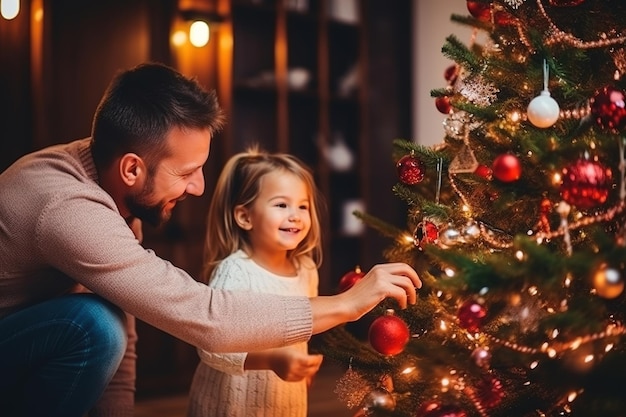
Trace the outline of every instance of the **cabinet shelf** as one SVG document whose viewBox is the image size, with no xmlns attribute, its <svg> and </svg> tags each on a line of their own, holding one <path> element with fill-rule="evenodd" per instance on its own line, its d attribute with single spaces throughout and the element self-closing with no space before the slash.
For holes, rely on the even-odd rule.
<svg viewBox="0 0 626 417">
<path fill-rule="evenodd" d="M 363 263 L 359 236 L 350 234 L 343 223 L 346 202 L 363 201 L 363 188 L 361 155 L 367 135 L 363 114 L 365 103 L 361 75 L 365 73 L 364 35 L 362 25 L 335 20 L 330 14 L 331 0 L 282 0 L 266 1 L 232 1 L 231 7 L 233 43 L 232 48 L 232 82 L 224 91 L 227 96 L 229 124 L 226 155 L 240 151 L 245 144 L 258 143 L 267 150 L 291 153 L 303 160 L 311 169 L 327 204 L 329 217 L 324 235 L 324 262 L 320 271 L 320 291 L 330 287 L 344 272 L 344 261 L 350 264 Z M 348 169 L 337 173 L 338 164 L 347 162 L 340 157 L 334 163 L 327 157 L 340 138 L 344 142 L 350 162 Z M 341 251 L 337 252 L 335 239 L 344 235 L 351 238 L 340 244 Z M 357 2 L 359 9 L 363 3 Z"/>
</svg>

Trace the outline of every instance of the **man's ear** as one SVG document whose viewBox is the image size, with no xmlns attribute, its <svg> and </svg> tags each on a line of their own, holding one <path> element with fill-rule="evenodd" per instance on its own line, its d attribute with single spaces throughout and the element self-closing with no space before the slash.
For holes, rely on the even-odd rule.
<svg viewBox="0 0 626 417">
<path fill-rule="evenodd" d="M 252 222 L 251 224 L 249 213 L 247 208 L 241 205 L 239 205 L 234 208 L 234 219 L 238 226 L 244 230 L 252 230 Z"/>
<path fill-rule="evenodd" d="M 123 182 L 128 186 L 134 186 L 139 181 L 140 181 L 147 171 L 144 163 L 141 157 L 133 153 L 126 153 L 120 159 L 119 166 L 120 176 Z"/>
</svg>

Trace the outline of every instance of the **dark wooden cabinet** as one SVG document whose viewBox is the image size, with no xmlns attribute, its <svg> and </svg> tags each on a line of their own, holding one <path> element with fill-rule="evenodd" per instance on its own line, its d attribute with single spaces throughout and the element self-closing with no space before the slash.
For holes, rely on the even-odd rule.
<svg viewBox="0 0 626 417">
<path fill-rule="evenodd" d="M 367 179 L 363 155 L 369 137 L 366 120 L 366 99 L 367 53 L 362 2 L 349 0 L 274 0 L 234 0 L 228 4 L 229 27 L 217 36 L 232 37 L 232 41 L 220 53 L 220 59 L 231 60 L 232 82 L 219 90 L 230 120 L 225 136 L 224 158 L 255 143 L 268 151 L 292 153 L 302 159 L 313 171 L 328 207 L 325 225 L 324 261 L 320 274 L 320 292 L 332 294 L 341 275 L 362 262 L 362 231 L 346 213 L 350 207 L 365 207 L 363 186 Z M 349 9 L 342 16 L 337 15 L 337 8 Z"/>
</svg>

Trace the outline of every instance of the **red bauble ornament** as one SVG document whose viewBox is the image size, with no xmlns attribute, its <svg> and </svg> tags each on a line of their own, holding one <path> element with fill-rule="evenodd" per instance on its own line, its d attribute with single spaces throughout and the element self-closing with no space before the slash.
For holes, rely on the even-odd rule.
<svg viewBox="0 0 626 417">
<path fill-rule="evenodd" d="M 497 379 L 490 375 L 486 375 L 481 378 L 476 385 L 475 393 L 478 400 L 483 407 L 487 409 L 491 409 L 499 405 L 505 396 L 505 393 L 501 382 Z"/>
<path fill-rule="evenodd" d="M 540 218 L 539 223 L 541 230 L 546 233 L 549 233 L 551 229 L 549 221 L 549 214 L 552 212 L 553 206 L 552 202 L 547 198 L 543 197 L 541 201 L 539 210 Z"/>
<path fill-rule="evenodd" d="M 377 318 L 373 321 L 369 329 L 368 336 L 370 345 L 378 352 L 384 355 L 395 355 L 402 352 L 410 337 L 409 329 L 406 323 L 400 318 L 395 315 L 393 310 L 388 309 L 384 315 Z"/>
<path fill-rule="evenodd" d="M 423 163 L 412 154 L 404 156 L 398 160 L 396 166 L 401 183 L 402 182 L 408 185 L 412 185 L 416 184 L 420 182 L 425 178 Z"/>
<path fill-rule="evenodd" d="M 466 411 L 459 407 L 455 405 L 444 405 L 439 402 L 435 401 L 430 401 L 421 405 L 416 411 L 415 417 L 467 417 Z"/>
<path fill-rule="evenodd" d="M 626 99 L 623 92 L 611 86 L 607 86 L 596 92 L 590 101 L 591 105 L 591 114 L 598 125 L 604 129 L 611 130 L 618 132 L 623 130 L 626 126 Z"/>
<path fill-rule="evenodd" d="M 492 166 L 493 176 L 499 180 L 503 182 L 511 182 L 515 181 L 519 179 L 521 175 L 521 164 L 519 160 L 515 155 L 509 154 L 502 154 L 496 158 L 493 162 Z"/>
<path fill-rule="evenodd" d="M 338 286 L 339 292 L 343 292 L 351 288 L 354 284 L 365 276 L 365 274 L 358 265 L 354 268 L 355 269 L 348 272 L 344 275 L 341 278 Z"/>
<path fill-rule="evenodd" d="M 458 78 L 459 72 L 459 67 L 455 64 L 448 66 L 444 72 L 444 77 L 448 84 L 452 85 L 455 83 Z"/>
<path fill-rule="evenodd" d="M 591 161 L 584 159 L 580 159 L 571 165 L 563 169 L 562 182 L 560 188 L 560 192 L 563 199 L 568 203 L 580 209 L 590 209 L 602 204 L 606 201 L 610 190 L 612 186 L 612 171 L 608 168 L 597 162 Z"/>
<path fill-rule="evenodd" d="M 486 308 L 476 300 L 470 299 L 462 304 L 458 311 L 457 316 L 461 327 L 471 332 L 478 332 L 487 313 Z"/>
<path fill-rule="evenodd" d="M 450 103 L 449 98 L 448 96 L 440 96 L 435 99 L 435 104 L 438 111 L 443 114 L 450 114 L 452 110 L 452 107 Z"/>
<path fill-rule="evenodd" d="M 467 1 L 467 8 L 471 15 L 477 19 L 483 21 L 491 21 L 491 4 L 479 1 Z"/>
<path fill-rule="evenodd" d="M 481 164 L 475 169 L 474 174 L 480 177 L 485 179 L 490 180 L 493 178 L 493 173 L 492 169 L 487 166 L 483 164 Z"/>
<path fill-rule="evenodd" d="M 517 21 L 515 17 L 509 13 L 502 11 L 497 11 L 494 15 L 494 22 L 499 26 L 511 26 L 515 25 Z"/>
</svg>

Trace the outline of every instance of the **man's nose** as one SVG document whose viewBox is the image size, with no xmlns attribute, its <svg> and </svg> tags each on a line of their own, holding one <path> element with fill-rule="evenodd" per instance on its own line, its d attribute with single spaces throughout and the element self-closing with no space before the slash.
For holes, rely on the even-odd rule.
<svg viewBox="0 0 626 417">
<path fill-rule="evenodd" d="M 186 192 L 191 195 L 197 196 L 201 196 L 203 194 L 205 187 L 205 181 L 203 171 L 200 169 L 193 173 L 187 186 Z"/>
</svg>

